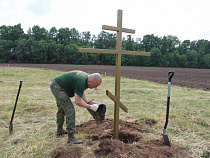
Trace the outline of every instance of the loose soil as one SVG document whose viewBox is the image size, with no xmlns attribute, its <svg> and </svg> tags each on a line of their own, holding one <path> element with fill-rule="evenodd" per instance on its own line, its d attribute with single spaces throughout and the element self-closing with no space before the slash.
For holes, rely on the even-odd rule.
<svg viewBox="0 0 210 158">
<path fill-rule="evenodd" d="M 90 120 L 79 125 L 77 125 L 77 133 L 85 133 L 86 137 L 82 146 L 81 147 L 65 149 L 60 147 L 54 151 L 53 157 L 60 158 L 65 157 L 69 154 L 74 154 L 76 158 L 81 155 L 82 148 L 90 147 L 96 144 L 98 147 L 94 149 L 93 153 L 94 153 L 95 157 L 121 158 L 154 158 L 159 157 L 163 158 L 174 157 L 180 157 L 191 158 L 187 154 L 187 150 L 178 146 L 171 144 L 171 148 L 165 145 L 163 139 L 156 139 L 145 141 L 145 135 L 149 133 L 146 127 L 150 126 L 150 131 L 153 124 L 158 123 L 154 120 L 150 119 L 132 122 L 129 122 L 121 120 L 119 122 L 119 139 L 117 140 L 113 139 L 113 133 L 114 119 L 106 119 L 103 123 L 98 125 L 95 120 Z M 83 152 L 83 157 L 85 154 Z"/>
<path fill-rule="evenodd" d="M 192 88 L 201 89 L 209 91 L 210 89 L 210 69 L 201 69 L 179 68 L 170 68 L 148 67 L 144 67 L 122 66 L 121 69 L 121 76 L 134 79 L 143 80 L 164 84 L 168 84 L 168 71 L 174 70 L 175 74 L 172 81 L 172 84 L 184 87 Z M 111 66 L 91 65 L 75 65 L 53 64 L 0 64 L 0 66 L 21 67 L 28 67 L 39 68 L 52 69 L 66 72 L 67 71 L 76 70 L 80 70 L 84 71 L 88 73 L 93 73 L 97 72 L 104 75 L 105 76 L 115 76 L 115 66 Z"/>
<path fill-rule="evenodd" d="M 150 119 L 132 122 L 128 122 L 120 119 L 119 126 L 119 140 L 112 139 L 113 135 L 114 119 L 107 119 L 101 124 L 97 125 L 95 120 L 90 120 L 79 125 L 77 125 L 77 133 L 84 133 L 86 137 L 83 145 L 66 147 L 68 148 L 59 147 L 55 150 L 52 156 L 58 158 L 70 157 L 77 158 L 84 157 L 85 153 L 83 149 L 90 147 L 94 145 L 97 145 L 93 152 L 96 157 L 121 158 L 154 158 L 159 157 L 163 158 L 172 157 L 182 157 L 189 158 L 187 150 L 173 144 L 169 147 L 165 145 L 163 139 L 155 139 L 149 140 L 145 136 L 151 132 L 146 129 L 152 130 L 153 124 L 158 123 L 154 120 Z M 209 80 L 210 76 L 210 69 L 190 69 L 168 68 L 142 67 L 124 67 L 124 65 L 121 69 L 121 76 L 141 80 L 146 80 L 163 84 L 167 84 L 168 80 L 168 71 L 173 70 L 176 72 L 173 78 L 172 84 L 180 86 L 199 89 L 210 90 L 210 84 Z M 115 76 L 115 66 L 73 65 L 64 65 L 42 64 L 0 64 L 0 66 L 23 67 L 28 67 L 50 69 L 59 70 L 64 72 L 74 70 L 80 70 L 84 71 L 88 73 L 92 73 L 97 72 L 106 76 Z"/>
<path fill-rule="evenodd" d="M 67 149 L 60 147 L 59 147 L 56 149 L 55 150 L 52 157 L 57 158 L 80 158 L 82 155 L 82 149 L 79 147 L 69 148 L 65 148 Z"/>
</svg>

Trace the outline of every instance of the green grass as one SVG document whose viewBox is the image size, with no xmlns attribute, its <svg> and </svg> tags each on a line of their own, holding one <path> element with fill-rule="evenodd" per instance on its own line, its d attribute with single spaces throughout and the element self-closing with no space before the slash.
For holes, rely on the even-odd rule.
<svg viewBox="0 0 210 158">
<path fill-rule="evenodd" d="M 66 138 L 55 138 L 56 129 L 55 116 L 57 108 L 53 96 L 50 91 L 49 85 L 55 76 L 64 72 L 42 69 L 26 68 L 0 67 L 0 126 L 1 130 L 0 139 L 0 157 L 51 157 L 55 149 L 60 146 L 67 147 Z M 210 91 L 206 91 L 174 86 L 172 81 L 171 92 L 170 117 L 167 132 L 172 143 L 189 149 L 191 157 L 200 157 L 209 152 L 210 132 Z M 131 121 L 146 119 L 154 119 L 158 122 L 153 128 L 149 134 L 147 139 L 162 139 L 161 133 L 165 122 L 165 117 L 167 98 L 168 86 L 147 81 L 135 80 L 121 77 L 121 101 L 128 109 L 128 114 L 120 110 L 120 119 Z M 89 99 L 94 99 L 107 105 L 107 109 L 106 118 L 113 118 L 113 102 L 106 95 L 106 89 L 114 94 L 114 85 L 115 79 L 112 77 L 107 77 L 103 76 L 103 84 L 96 90 L 88 89 L 86 92 Z M 15 101 L 20 80 L 24 80 L 22 86 L 13 123 L 14 129 L 13 134 L 9 135 L 9 124 Z M 76 125 L 93 118 L 88 113 L 86 109 L 76 106 Z M 84 150 L 88 153 L 92 153 L 93 148 L 88 148 L 84 146 Z M 85 139 L 84 135 L 78 134 L 79 139 Z"/>
</svg>

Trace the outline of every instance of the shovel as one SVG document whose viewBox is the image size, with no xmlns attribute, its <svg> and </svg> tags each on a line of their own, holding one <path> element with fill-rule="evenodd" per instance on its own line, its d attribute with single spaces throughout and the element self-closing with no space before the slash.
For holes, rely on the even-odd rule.
<svg viewBox="0 0 210 158">
<path fill-rule="evenodd" d="M 171 147 L 171 145 L 167 134 L 166 133 L 167 123 L 168 125 L 169 112 L 170 98 L 170 94 L 171 84 L 171 80 L 175 72 L 176 71 L 169 71 L 168 76 L 168 91 L 167 104 L 166 119 L 165 125 L 162 133 L 164 139 L 164 143 L 168 146 Z"/>
<path fill-rule="evenodd" d="M 13 130 L 13 124 L 12 124 L 15 112 L 17 103 L 19 96 L 20 91 L 22 84 L 23 81 L 21 79 L 19 86 L 18 92 L 16 98 L 15 105 L 14 106 L 12 115 L 11 120 L 9 126 L 9 133 L 11 134 Z"/>
</svg>

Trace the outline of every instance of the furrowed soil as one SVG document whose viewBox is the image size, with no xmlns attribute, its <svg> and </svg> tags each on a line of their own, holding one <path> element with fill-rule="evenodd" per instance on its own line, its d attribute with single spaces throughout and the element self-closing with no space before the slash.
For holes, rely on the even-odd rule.
<svg viewBox="0 0 210 158">
<path fill-rule="evenodd" d="M 122 66 L 121 69 L 121 76 L 134 79 L 143 80 L 164 84 L 168 83 L 167 75 L 169 71 L 174 70 L 175 74 L 173 78 L 172 84 L 184 87 L 199 89 L 201 89 L 209 91 L 210 89 L 210 69 L 201 69 L 179 68 L 169 68 L 147 67 L 140 67 Z M 96 72 L 104 75 L 105 76 L 115 76 L 115 66 L 111 66 L 91 65 L 75 65 L 53 64 L 0 64 L 0 66 L 21 67 L 28 67 L 39 68 L 52 69 L 67 72 L 67 71 L 76 70 L 80 70 L 84 71 L 88 73 L 94 73 Z"/>
<path fill-rule="evenodd" d="M 85 153 L 84 148 L 92 147 L 98 144 L 96 148 L 93 148 L 94 157 L 122 158 L 144 158 L 146 157 L 151 158 L 162 157 L 160 158 L 175 157 L 184 157 L 189 158 L 189 152 L 185 149 L 181 147 L 171 144 L 171 147 L 165 145 L 163 139 L 155 139 L 147 141 L 146 142 L 144 138 L 149 132 L 146 127 L 150 127 L 151 130 L 156 121 L 152 119 L 150 119 L 132 122 L 128 122 L 120 119 L 119 126 L 119 140 L 113 140 L 113 134 L 114 120 L 108 118 L 101 124 L 96 124 L 95 120 L 90 120 L 79 125 L 77 125 L 77 132 L 86 134 L 85 135 L 84 145 L 73 146 L 65 148 L 63 147 L 58 147 L 53 153 L 52 157 L 59 158 L 69 157 L 76 158 L 84 157 Z M 199 89 L 210 90 L 210 69 L 190 69 L 168 68 L 142 67 L 124 67 L 124 65 L 121 69 L 121 76 L 134 79 L 142 80 L 146 80 L 163 84 L 168 84 L 168 71 L 173 70 L 176 72 L 173 78 L 172 84 L 180 86 Z M 50 69 L 59 70 L 64 72 L 74 70 L 80 70 L 84 71 L 88 73 L 92 73 L 97 72 L 106 76 L 115 76 L 115 66 L 110 66 L 76 65 L 65 65 L 43 64 L 0 64 L 0 66 L 21 67 L 28 67 Z M 93 155 L 89 155 L 89 157 L 93 157 Z"/>
</svg>

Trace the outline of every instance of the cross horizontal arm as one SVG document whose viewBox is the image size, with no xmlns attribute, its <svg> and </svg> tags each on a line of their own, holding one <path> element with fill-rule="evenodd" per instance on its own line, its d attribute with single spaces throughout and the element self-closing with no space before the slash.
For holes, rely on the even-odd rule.
<svg viewBox="0 0 210 158">
<path fill-rule="evenodd" d="M 124 50 L 120 51 L 122 53 L 120 54 L 131 55 L 136 55 L 147 56 L 151 56 L 151 53 L 149 52 L 145 52 L 133 51 L 129 51 Z"/>
<path fill-rule="evenodd" d="M 112 54 L 117 54 L 121 53 L 119 54 L 134 55 L 139 55 L 146 56 L 150 56 L 151 54 L 150 52 L 146 52 L 132 51 L 120 50 L 122 51 L 117 50 L 105 49 L 100 49 L 84 48 L 78 48 L 78 52 L 89 53 L 97 53 Z"/>
<path fill-rule="evenodd" d="M 89 53 L 100 53 L 113 54 L 117 54 L 119 51 L 108 49 L 99 49 L 85 48 L 78 48 L 78 52 Z"/>
<path fill-rule="evenodd" d="M 106 95 L 116 103 L 119 103 L 119 106 L 123 111 L 128 112 L 128 110 L 118 99 L 107 90 L 106 91 Z"/>
<path fill-rule="evenodd" d="M 135 30 L 131 29 L 124 28 L 120 28 L 112 26 L 103 25 L 102 28 L 104 30 L 116 31 L 120 31 L 121 29 L 122 32 L 135 34 Z"/>
</svg>

